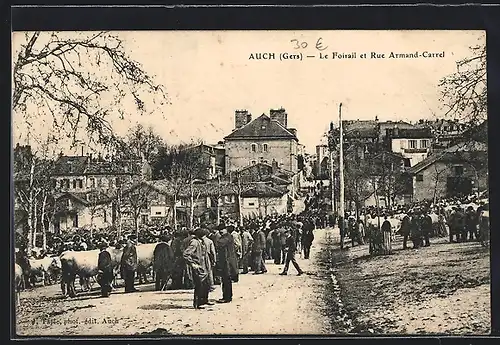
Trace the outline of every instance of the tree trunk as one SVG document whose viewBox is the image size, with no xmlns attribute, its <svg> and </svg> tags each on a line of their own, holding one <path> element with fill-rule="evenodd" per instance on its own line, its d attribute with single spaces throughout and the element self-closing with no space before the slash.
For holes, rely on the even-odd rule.
<svg viewBox="0 0 500 345">
<path fill-rule="evenodd" d="M 174 194 L 173 210 L 173 214 L 174 230 L 177 230 L 178 225 L 177 222 L 177 213 L 176 208 L 177 200 L 177 196 L 178 195 Z"/>
<path fill-rule="evenodd" d="M 193 230 L 194 220 L 194 195 L 193 186 L 193 182 L 191 179 L 190 184 L 190 208 L 189 225 L 189 229 Z"/>
<path fill-rule="evenodd" d="M 33 210 L 34 208 L 33 223 L 33 247 L 35 248 L 37 247 L 36 242 L 37 242 L 38 226 L 38 202 L 37 198 L 38 196 L 38 192 L 37 195 L 35 195 L 34 201 L 34 205 Z"/>
<path fill-rule="evenodd" d="M 43 242 L 42 247 L 44 251 L 47 249 L 47 230 L 45 224 L 46 203 L 47 201 L 48 195 L 47 191 L 44 191 L 44 194 L 42 206 L 42 213 L 41 217 L 42 221 L 42 229 L 43 233 L 42 234 Z"/>
<path fill-rule="evenodd" d="M 138 219 L 139 215 L 138 214 L 134 214 L 134 223 L 136 239 L 138 242 L 139 236 Z"/>
</svg>

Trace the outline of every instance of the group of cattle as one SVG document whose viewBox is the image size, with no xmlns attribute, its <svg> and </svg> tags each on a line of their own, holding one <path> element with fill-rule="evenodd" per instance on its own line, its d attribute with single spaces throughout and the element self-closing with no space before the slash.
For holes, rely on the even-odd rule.
<svg viewBox="0 0 500 345">
<path fill-rule="evenodd" d="M 29 258 L 29 267 L 23 270 L 19 264 L 15 263 L 15 274 L 16 300 L 19 304 L 19 292 L 25 288 L 25 281 L 29 280 L 34 287 L 37 278 L 41 278 L 42 285 L 51 284 L 60 279 L 62 293 L 64 296 L 68 295 L 73 298 L 76 295 L 75 282 L 77 275 L 80 279 L 81 291 L 88 291 L 98 273 L 98 258 L 100 250 L 96 249 L 95 250 L 79 251 L 66 251 L 58 256 L 49 256 L 39 259 Z M 136 245 L 138 263 L 137 270 L 137 276 L 140 282 L 147 282 L 147 274 L 154 274 L 152 270 L 154 258 L 154 251 L 158 243 L 149 243 Z M 118 275 L 123 249 L 119 249 L 114 247 L 110 247 L 106 249 L 110 254 L 115 273 L 115 279 Z"/>
</svg>

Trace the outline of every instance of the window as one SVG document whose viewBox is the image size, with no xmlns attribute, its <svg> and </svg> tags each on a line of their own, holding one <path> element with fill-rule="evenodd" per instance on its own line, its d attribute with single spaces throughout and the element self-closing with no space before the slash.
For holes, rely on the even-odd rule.
<svg viewBox="0 0 500 345">
<path fill-rule="evenodd" d="M 120 185 L 120 179 L 118 176 L 115 180 L 115 183 L 117 187 Z"/>
<path fill-rule="evenodd" d="M 64 180 L 60 180 L 60 188 L 64 188 Z"/>
<path fill-rule="evenodd" d="M 423 149 L 427 149 L 428 147 L 428 140 L 426 139 L 422 139 L 420 143 L 420 147 Z"/>
<path fill-rule="evenodd" d="M 105 209 L 103 211 L 103 220 L 106 224 L 107 220 L 107 213 Z"/>
<path fill-rule="evenodd" d="M 251 206 L 255 206 L 255 203 L 253 202 L 249 202 L 249 204 L 247 205 Z"/>
<path fill-rule="evenodd" d="M 268 152 L 268 144 L 263 144 L 263 152 Z"/>
<path fill-rule="evenodd" d="M 235 196 L 233 195 L 226 195 L 224 199 L 225 203 L 234 203 L 235 201 Z"/>
<path fill-rule="evenodd" d="M 416 181 L 419 182 L 423 182 L 423 175 L 421 174 L 417 175 L 416 176 Z"/>
<path fill-rule="evenodd" d="M 251 144 L 251 152 L 256 152 L 257 150 L 257 145 L 255 144 Z"/>
<path fill-rule="evenodd" d="M 73 180 L 72 183 L 73 181 L 72 186 L 73 184 L 73 189 L 76 189 L 77 185 L 77 180 Z"/>
<path fill-rule="evenodd" d="M 255 159 L 254 161 L 253 159 L 251 162 L 252 165 L 255 165 L 256 163 Z"/>
<path fill-rule="evenodd" d="M 460 176 L 463 175 L 464 171 L 464 167 L 462 166 L 454 166 L 454 172 L 456 176 Z"/>
<path fill-rule="evenodd" d="M 82 189 L 83 187 L 83 180 L 79 179 L 81 180 L 78 180 L 78 188 Z"/>
<path fill-rule="evenodd" d="M 70 180 L 69 179 L 65 179 L 65 185 L 66 189 L 69 189 L 70 187 Z"/>
<path fill-rule="evenodd" d="M 91 188 L 95 188 L 95 179 L 94 178 L 90 178 L 90 180 Z"/>
<path fill-rule="evenodd" d="M 410 140 L 408 141 L 409 143 L 409 148 L 412 149 L 416 149 L 417 147 L 417 140 Z"/>
<path fill-rule="evenodd" d="M 160 211 L 156 211 L 155 213 L 156 215 L 160 215 L 163 213 Z"/>
</svg>

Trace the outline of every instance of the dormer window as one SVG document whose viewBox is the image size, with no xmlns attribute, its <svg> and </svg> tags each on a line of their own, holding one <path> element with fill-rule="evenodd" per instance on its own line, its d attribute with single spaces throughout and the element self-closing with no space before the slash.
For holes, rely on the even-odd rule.
<svg viewBox="0 0 500 345">
<path fill-rule="evenodd" d="M 268 144 L 263 144 L 263 152 L 268 152 Z"/>
<path fill-rule="evenodd" d="M 257 146 L 254 142 L 254 144 L 251 144 L 251 152 L 256 152 L 257 150 Z"/>
</svg>

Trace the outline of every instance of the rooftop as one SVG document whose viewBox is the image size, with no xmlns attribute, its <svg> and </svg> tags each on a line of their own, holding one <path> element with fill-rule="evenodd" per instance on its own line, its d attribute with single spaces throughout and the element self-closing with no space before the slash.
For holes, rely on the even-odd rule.
<svg viewBox="0 0 500 345">
<path fill-rule="evenodd" d="M 240 128 L 235 130 L 230 134 L 223 139 L 228 140 L 234 139 L 257 138 L 280 138 L 293 139 L 298 140 L 295 134 L 291 131 L 283 126 L 278 122 L 274 120 L 271 120 L 269 116 L 262 114 L 262 115 Z"/>
</svg>

